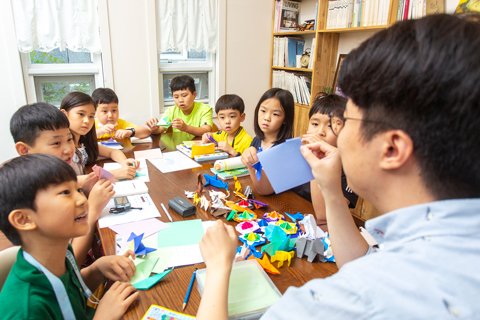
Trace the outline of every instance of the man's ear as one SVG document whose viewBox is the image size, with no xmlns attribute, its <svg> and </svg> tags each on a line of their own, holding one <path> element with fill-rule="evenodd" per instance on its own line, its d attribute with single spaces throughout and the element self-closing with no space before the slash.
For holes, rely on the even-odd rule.
<svg viewBox="0 0 480 320">
<path fill-rule="evenodd" d="M 37 227 L 34 221 L 30 217 L 33 212 L 31 209 L 18 209 L 11 211 L 9 215 L 8 214 L 8 219 L 11 225 L 16 229 L 20 231 L 24 231 L 33 230 L 37 228 Z"/>
<path fill-rule="evenodd" d="M 400 168 L 406 164 L 412 157 L 413 153 L 413 142 L 408 134 L 401 130 L 392 130 L 383 134 L 384 139 L 383 144 L 382 154 L 380 166 L 382 169 L 391 170 Z"/>
<path fill-rule="evenodd" d="M 15 148 L 17 152 L 20 156 L 28 154 L 29 152 L 30 147 L 25 143 L 23 142 L 18 142 L 15 144 Z"/>
<path fill-rule="evenodd" d="M 243 122 L 245 120 L 246 114 L 244 113 L 243 112 L 240 116 L 240 122 Z"/>
</svg>

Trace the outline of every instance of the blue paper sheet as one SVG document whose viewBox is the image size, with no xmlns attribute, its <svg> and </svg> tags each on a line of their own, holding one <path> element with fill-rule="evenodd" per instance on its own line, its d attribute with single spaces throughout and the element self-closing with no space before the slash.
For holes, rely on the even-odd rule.
<svg viewBox="0 0 480 320">
<path fill-rule="evenodd" d="M 304 158 L 300 151 L 302 144 L 301 140 L 298 136 L 297 138 L 289 139 L 283 143 L 256 154 L 263 167 L 263 170 L 267 176 L 276 194 L 277 194 L 308 182 L 314 179 L 311 168 L 307 161 Z"/>
</svg>

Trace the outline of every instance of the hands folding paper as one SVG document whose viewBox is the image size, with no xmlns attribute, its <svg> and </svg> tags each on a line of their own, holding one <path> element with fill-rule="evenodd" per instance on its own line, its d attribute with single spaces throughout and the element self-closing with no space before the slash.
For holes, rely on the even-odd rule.
<svg viewBox="0 0 480 320">
<path fill-rule="evenodd" d="M 133 231 L 127 241 L 128 245 L 129 250 L 130 249 L 134 252 L 136 256 L 145 256 L 150 252 L 157 250 L 158 249 L 153 248 L 145 247 L 142 242 L 143 236 L 144 234 L 137 236 Z"/>
</svg>

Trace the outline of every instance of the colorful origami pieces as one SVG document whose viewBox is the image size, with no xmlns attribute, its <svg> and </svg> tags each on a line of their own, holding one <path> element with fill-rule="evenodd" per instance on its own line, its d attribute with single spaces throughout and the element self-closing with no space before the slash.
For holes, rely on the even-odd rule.
<svg viewBox="0 0 480 320">
<path fill-rule="evenodd" d="M 266 243 L 266 239 L 258 234 L 251 232 L 253 233 L 249 233 L 243 234 L 239 236 L 239 240 L 245 243 L 249 246 L 251 246 L 255 247 L 262 244 Z"/>
<path fill-rule="evenodd" d="M 280 274 L 280 273 L 271 263 L 266 255 L 264 255 L 262 259 L 252 256 L 249 257 L 248 260 L 254 259 L 255 258 L 265 271 L 271 274 Z"/>
<path fill-rule="evenodd" d="M 190 191 L 186 191 L 186 190 L 184 191 L 187 198 L 192 199 L 195 197 L 196 193 L 197 192 Z"/>
<path fill-rule="evenodd" d="M 246 211 L 252 214 L 256 214 L 250 209 L 239 206 L 233 202 L 231 201 L 225 201 L 225 205 L 232 209 L 233 210 L 238 211 L 242 211 L 240 212 Z"/>
<path fill-rule="evenodd" d="M 304 219 L 298 222 L 299 224 L 303 225 L 303 229 L 305 230 L 305 237 L 311 240 L 314 240 L 318 238 L 322 238 L 327 236 L 327 234 L 316 225 L 316 222 L 314 217 L 310 214 L 309 214 L 304 217 Z"/>
<path fill-rule="evenodd" d="M 274 224 L 276 225 L 283 229 L 287 234 L 293 235 L 297 233 L 297 228 L 296 224 L 292 222 L 292 223 L 281 220 L 279 220 Z"/>
<path fill-rule="evenodd" d="M 262 166 L 260 162 L 260 161 L 253 165 L 253 167 L 256 171 L 256 175 L 257 181 L 260 181 L 262 172 Z M 263 151 L 263 149 L 264 148 L 260 147 L 257 152 L 258 155 L 258 153 Z"/>
<path fill-rule="evenodd" d="M 301 258 L 306 254 L 308 262 L 313 262 L 318 255 L 321 262 L 324 258 L 325 246 L 321 239 L 310 240 L 309 238 L 301 237 L 297 239 L 295 246 L 297 250 L 297 258 Z"/>
<path fill-rule="evenodd" d="M 203 179 L 202 180 L 202 175 L 200 172 L 197 176 L 197 188 L 196 192 L 197 194 L 201 194 L 203 192 L 204 188 Z"/>
<path fill-rule="evenodd" d="M 255 206 L 251 204 L 247 201 L 243 200 L 241 200 L 236 203 L 236 205 L 237 205 L 243 208 L 254 209 L 255 209 Z"/>
<path fill-rule="evenodd" d="M 206 182 L 204 186 L 211 185 L 218 188 L 224 188 L 228 190 L 228 184 L 217 178 L 217 175 L 213 176 L 211 176 L 207 174 L 203 174 L 204 178 L 205 178 Z"/>
<path fill-rule="evenodd" d="M 235 262 L 239 262 L 247 259 L 248 256 L 250 256 L 250 252 L 249 248 L 246 244 L 242 244 L 244 245 L 242 246 L 237 247 L 237 250 L 235 258 Z"/>
<path fill-rule="evenodd" d="M 200 201 L 199 200 L 200 204 L 200 207 L 206 211 L 208 211 L 210 206 L 210 202 L 208 201 L 204 195 L 201 195 L 203 196 L 199 199 Z"/>
<path fill-rule="evenodd" d="M 296 220 L 303 220 L 304 218 L 304 216 L 300 213 L 297 212 L 296 214 L 292 215 L 286 212 L 285 213 L 295 224 Z"/>
<path fill-rule="evenodd" d="M 273 212 L 263 214 L 263 218 L 268 222 L 276 222 L 280 220 L 284 220 L 284 216 L 275 211 L 271 211 Z"/>
<path fill-rule="evenodd" d="M 267 252 L 271 256 L 275 255 L 276 251 L 291 251 L 293 250 L 296 239 L 290 239 L 290 235 L 289 237 L 284 230 L 277 226 L 273 225 L 270 225 L 265 228 L 265 236 L 270 242 L 270 243 L 262 247 L 261 252 Z"/>
<path fill-rule="evenodd" d="M 271 255 L 271 261 L 272 263 L 276 261 L 278 261 L 278 266 L 276 267 L 281 268 L 279 267 L 283 266 L 284 261 L 287 261 L 287 266 L 290 266 L 291 259 L 294 257 L 294 253 L 293 251 L 289 252 L 281 251 L 278 250 L 272 257 Z"/>
<path fill-rule="evenodd" d="M 145 247 L 142 242 L 143 236 L 143 232 L 142 234 L 138 236 L 134 233 L 132 232 L 130 236 L 127 241 L 128 244 L 128 248 L 134 251 L 135 255 L 138 256 L 145 256 L 150 252 L 157 250 L 158 249 L 154 248 Z"/>
<path fill-rule="evenodd" d="M 159 120 L 157 124 L 155 125 L 167 128 L 170 127 L 171 123 L 172 122 L 168 122 L 168 117 L 166 117 L 164 118 Z"/>
<path fill-rule="evenodd" d="M 244 212 L 240 214 L 236 214 L 233 218 L 234 221 L 239 222 L 256 220 L 257 217 L 255 213 L 252 213 L 245 211 Z"/>
<path fill-rule="evenodd" d="M 163 278 L 170 272 L 174 269 L 170 269 L 160 273 L 156 274 L 153 276 L 149 277 L 146 279 L 138 282 L 134 284 L 134 288 L 141 290 L 147 290 L 149 289 L 157 283 Z"/>
<path fill-rule="evenodd" d="M 229 213 L 231 212 L 231 209 L 229 208 L 221 208 L 223 207 L 218 208 L 213 206 L 210 209 L 210 214 L 215 217 L 218 218 L 223 217 L 227 218 Z"/>
<path fill-rule="evenodd" d="M 260 209 L 259 208 L 267 206 L 269 204 L 265 203 L 261 202 L 261 201 L 249 199 L 248 202 L 249 202 L 254 205 L 256 209 Z"/>
<path fill-rule="evenodd" d="M 105 179 L 109 180 L 112 184 L 115 184 L 115 178 L 113 174 L 101 167 L 97 165 L 93 165 L 92 169 L 96 176 L 100 179 Z"/>
<path fill-rule="evenodd" d="M 259 229 L 259 227 L 256 221 L 245 221 L 240 223 L 234 228 L 241 234 L 250 233 L 255 231 L 255 230 Z"/>
<path fill-rule="evenodd" d="M 240 193 L 241 191 L 242 193 L 242 187 L 236 176 L 234 176 L 235 184 L 235 191 Z"/>
<path fill-rule="evenodd" d="M 254 199 L 253 191 L 252 190 L 250 186 L 246 186 L 244 192 L 244 196 L 248 199 Z"/>
</svg>

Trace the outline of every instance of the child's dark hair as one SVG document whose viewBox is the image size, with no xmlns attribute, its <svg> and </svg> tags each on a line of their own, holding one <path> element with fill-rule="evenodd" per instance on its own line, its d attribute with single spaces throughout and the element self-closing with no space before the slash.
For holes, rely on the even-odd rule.
<svg viewBox="0 0 480 320">
<path fill-rule="evenodd" d="M 68 112 L 73 108 L 85 105 L 92 104 L 96 111 L 96 104 L 92 97 L 82 92 L 71 92 L 65 96 L 61 103 L 60 109 L 64 110 Z M 88 157 L 87 166 L 93 165 L 96 161 L 99 153 L 95 125 L 93 125 L 90 131 L 84 136 L 80 136 L 79 140 L 79 144 L 84 144 Z"/>
<path fill-rule="evenodd" d="M 23 142 L 28 145 L 34 147 L 37 139 L 40 135 L 42 131 L 51 130 L 51 131 L 60 129 L 69 128 L 69 122 L 67 117 L 56 107 L 47 103 L 41 102 L 23 106 L 14 113 L 10 121 L 10 131 L 15 143 L 19 142 Z"/>
<path fill-rule="evenodd" d="M 423 183 L 437 199 L 480 198 L 480 60 L 477 56 L 480 51 L 480 25 L 478 13 L 462 17 L 443 14 L 436 14 L 419 19 L 399 22 L 387 29 L 377 33 L 351 52 L 343 62 L 339 74 L 338 83 L 343 93 L 349 97 L 363 115 L 363 119 L 372 121 L 362 121 L 360 128 L 364 141 L 369 141 L 377 134 L 395 128 L 404 132 L 412 139 L 415 157 L 419 167 Z"/>
<path fill-rule="evenodd" d="M 218 99 L 215 106 L 215 112 L 217 113 L 222 110 L 227 110 L 231 109 L 234 110 L 238 110 L 240 113 L 240 115 L 244 113 L 245 107 L 245 106 L 244 102 L 242 98 L 235 94 L 225 94 Z"/>
<path fill-rule="evenodd" d="M 92 94 L 92 98 L 94 99 L 96 104 L 105 104 L 114 103 L 118 104 L 119 102 L 118 97 L 114 91 L 112 89 L 108 88 L 96 88 Z"/>
<path fill-rule="evenodd" d="M 35 201 L 38 191 L 47 189 L 50 185 L 57 185 L 64 182 L 77 181 L 76 174 L 71 166 L 61 159 L 55 156 L 47 154 L 28 154 L 23 156 L 14 158 L 4 163 L 0 168 L 0 229 L 11 242 L 15 245 L 21 245 L 20 237 L 17 231 L 9 222 L 8 217 L 11 212 L 18 209 L 29 209 L 36 211 Z"/>
<path fill-rule="evenodd" d="M 258 123 L 258 114 L 261 104 L 266 100 L 273 98 L 277 99 L 282 107 L 284 111 L 285 115 L 284 123 L 282 125 L 275 141 L 275 143 L 281 143 L 288 139 L 292 138 L 293 134 L 294 110 L 294 100 L 292 94 L 288 91 L 283 89 L 277 88 L 271 88 L 264 93 L 260 99 L 255 109 L 254 122 L 254 131 L 256 135 L 260 140 L 264 140 L 265 136 Z"/>
<path fill-rule="evenodd" d="M 338 95 L 332 94 L 327 94 L 321 91 L 316 97 L 311 108 L 309 112 L 309 120 L 315 113 L 320 113 L 326 115 L 330 115 L 331 112 L 336 109 L 341 109 L 345 110 L 348 99 L 345 98 Z"/>
<path fill-rule="evenodd" d="M 194 79 L 190 76 L 186 75 L 183 75 L 175 77 L 171 80 L 170 87 L 172 94 L 176 91 L 188 89 L 192 94 L 197 91 L 196 90 Z"/>
</svg>

